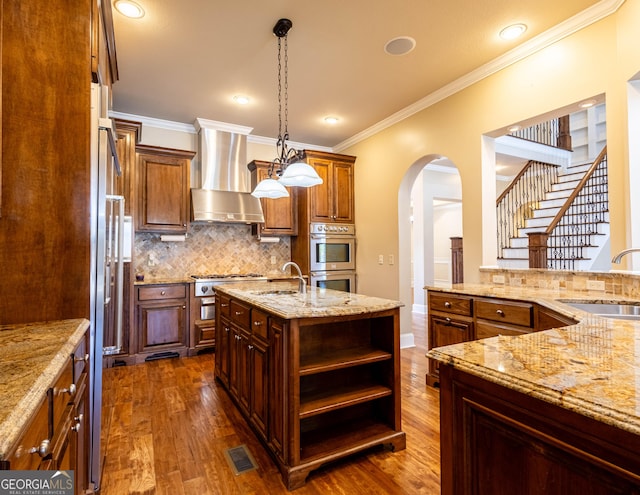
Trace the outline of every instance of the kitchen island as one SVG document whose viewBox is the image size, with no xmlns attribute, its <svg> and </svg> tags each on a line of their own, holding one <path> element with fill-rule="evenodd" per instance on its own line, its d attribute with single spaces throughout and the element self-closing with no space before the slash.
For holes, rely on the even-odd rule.
<svg viewBox="0 0 640 495">
<path fill-rule="evenodd" d="M 602 494 L 640 494 L 640 322 L 596 316 L 568 306 L 567 302 L 640 303 L 602 292 L 538 290 L 466 285 L 449 290 L 454 294 L 467 296 L 498 297 L 502 300 L 531 301 L 579 322 L 573 325 L 520 335 L 503 335 L 431 349 L 427 356 L 439 362 L 441 397 L 441 485 L 443 494 L 489 493 Z"/>
<path fill-rule="evenodd" d="M 331 290 L 311 288 L 301 295 L 292 282 L 253 282 L 216 286 L 216 347 L 215 373 L 279 467 L 285 485 L 290 490 L 303 486 L 309 473 L 324 464 L 378 445 L 388 445 L 396 451 L 406 447 L 405 433 L 401 431 L 400 390 L 399 315 L 400 302 Z"/>
</svg>

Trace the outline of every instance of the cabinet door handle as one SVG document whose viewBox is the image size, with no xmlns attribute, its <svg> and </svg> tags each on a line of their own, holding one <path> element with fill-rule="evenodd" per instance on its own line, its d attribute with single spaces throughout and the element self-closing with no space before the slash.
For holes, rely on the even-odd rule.
<svg viewBox="0 0 640 495">
<path fill-rule="evenodd" d="M 252 350 L 254 346 L 252 345 L 248 345 L 248 349 L 251 350 Z"/>
<path fill-rule="evenodd" d="M 254 326 L 260 326 L 264 323 L 261 321 L 255 321 L 253 322 Z"/>
<path fill-rule="evenodd" d="M 230 330 L 230 328 L 228 327 L 224 327 L 225 332 L 229 332 Z"/>
<path fill-rule="evenodd" d="M 227 303 L 221 303 L 221 307 L 227 307 L 230 305 Z"/>
<path fill-rule="evenodd" d="M 450 302 L 448 301 L 447 300 L 444 304 L 445 308 L 451 308 L 452 306 Z"/>
<path fill-rule="evenodd" d="M 184 305 L 183 304 L 182 309 L 186 309 L 186 305 Z"/>
<path fill-rule="evenodd" d="M 235 315 L 238 316 L 244 314 L 244 312 L 242 311 L 235 311 Z"/>
<path fill-rule="evenodd" d="M 79 432 L 82 424 L 83 418 L 83 414 L 79 414 L 78 416 L 74 417 L 75 424 L 71 427 L 71 430 L 75 432 Z"/>
<path fill-rule="evenodd" d="M 49 439 L 44 439 L 39 445 L 39 446 L 31 448 L 28 452 L 31 454 L 35 454 L 36 453 L 41 457 L 43 458 L 50 454 L 50 443 Z"/>
<path fill-rule="evenodd" d="M 496 309 L 496 314 L 502 317 L 505 315 L 504 311 L 500 309 L 498 309 L 497 311 Z"/>
<path fill-rule="evenodd" d="M 450 319 L 452 318 L 446 317 L 445 320 L 448 326 L 449 325 L 450 325 L 452 320 Z"/>
<path fill-rule="evenodd" d="M 85 356 L 81 358 L 79 357 L 74 357 L 74 362 L 88 362 L 89 358 L 89 354 L 88 353 L 84 355 Z"/>
<path fill-rule="evenodd" d="M 77 388 L 76 390 L 76 385 L 73 383 L 72 382 L 69 386 L 69 388 L 61 389 L 58 391 L 58 395 L 64 394 L 67 393 L 71 396 L 73 396 L 76 394 Z"/>
</svg>

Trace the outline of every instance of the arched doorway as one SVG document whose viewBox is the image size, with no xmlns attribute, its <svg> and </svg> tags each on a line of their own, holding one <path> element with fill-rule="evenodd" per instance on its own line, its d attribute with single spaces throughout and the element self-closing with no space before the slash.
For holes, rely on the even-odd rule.
<svg viewBox="0 0 640 495">
<path fill-rule="evenodd" d="M 451 269 L 450 236 L 462 236 L 462 190 L 459 172 L 454 163 L 440 155 L 428 155 L 416 161 L 407 171 L 401 183 L 398 204 L 399 220 L 399 284 L 401 301 L 412 301 L 411 312 L 425 314 L 426 308 L 425 285 L 450 285 Z"/>
</svg>

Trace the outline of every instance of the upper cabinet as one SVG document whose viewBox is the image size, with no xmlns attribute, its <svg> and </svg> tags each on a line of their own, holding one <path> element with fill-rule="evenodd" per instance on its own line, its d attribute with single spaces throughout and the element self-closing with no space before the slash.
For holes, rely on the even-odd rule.
<svg viewBox="0 0 640 495">
<path fill-rule="evenodd" d="M 91 7 L 92 11 L 91 20 L 91 69 L 92 81 L 110 87 L 118 80 L 118 69 L 116 55 L 116 49 L 114 32 L 111 0 L 91 0 Z"/>
<path fill-rule="evenodd" d="M 289 192 L 290 196 L 285 198 L 272 199 L 262 198 L 261 203 L 265 220 L 264 224 L 260 224 L 252 226 L 254 235 L 297 235 L 298 231 L 297 220 L 297 197 L 293 188 L 286 188 Z M 251 178 L 252 190 L 261 181 L 268 177 L 270 162 L 255 160 L 249 163 L 248 167 L 251 172 Z"/>
<path fill-rule="evenodd" d="M 189 206 L 190 164 L 195 152 L 142 145 L 138 145 L 136 149 L 137 155 L 137 192 L 136 231 L 141 232 L 179 233 L 186 233 L 189 220 Z"/>
<path fill-rule="evenodd" d="M 356 157 L 323 152 L 306 150 L 307 161 L 316 171 L 323 180 L 323 184 L 309 188 L 307 194 L 307 205 L 310 222 L 335 223 L 354 223 L 355 219 L 354 212 L 354 165 Z"/>
<path fill-rule="evenodd" d="M 142 123 L 130 121 L 115 118 L 117 140 L 116 145 L 122 173 L 116 180 L 116 187 L 117 193 L 125 197 L 125 215 L 135 215 L 135 174 L 136 152 L 136 146 L 140 140 Z"/>
</svg>

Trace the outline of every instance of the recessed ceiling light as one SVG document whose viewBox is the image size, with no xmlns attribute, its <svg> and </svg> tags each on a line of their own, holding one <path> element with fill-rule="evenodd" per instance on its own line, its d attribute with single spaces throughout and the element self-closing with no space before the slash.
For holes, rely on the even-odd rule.
<svg viewBox="0 0 640 495">
<path fill-rule="evenodd" d="M 506 27 L 500 31 L 499 35 L 502 39 L 507 40 L 512 40 L 517 38 L 523 34 L 527 29 L 527 25 L 520 23 L 514 24 Z"/>
<path fill-rule="evenodd" d="M 385 52 L 391 55 L 403 55 L 408 53 L 415 48 L 416 42 L 413 38 L 406 36 L 402 36 L 390 40 L 386 43 L 384 48 Z"/>
<path fill-rule="evenodd" d="M 249 103 L 250 99 L 249 97 L 242 95 L 237 95 L 233 97 L 233 100 L 237 103 L 241 105 L 245 105 Z"/>
<path fill-rule="evenodd" d="M 587 100 L 579 104 L 580 108 L 587 109 L 585 108 L 589 108 L 595 105 L 596 103 L 596 101 L 592 99 L 588 100 Z"/>
<path fill-rule="evenodd" d="M 337 124 L 339 120 L 339 118 L 338 117 L 332 116 L 328 116 L 324 118 L 324 121 L 328 124 L 332 124 L 330 125 Z"/>
<path fill-rule="evenodd" d="M 145 13 L 142 7 L 138 4 L 130 0 L 116 0 L 114 5 L 116 9 L 123 15 L 130 18 L 139 18 L 143 17 Z"/>
</svg>

